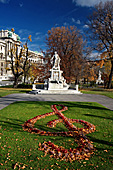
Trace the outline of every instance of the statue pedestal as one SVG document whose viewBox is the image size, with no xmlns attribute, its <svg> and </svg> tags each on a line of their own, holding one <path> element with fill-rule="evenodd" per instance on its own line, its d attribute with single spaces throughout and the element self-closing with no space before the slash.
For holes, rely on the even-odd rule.
<svg viewBox="0 0 113 170">
<path fill-rule="evenodd" d="M 62 75 L 63 71 L 62 71 L 59 69 L 52 68 L 50 71 L 51 71 L 51 77 L 49 78 L 48 85 L 48 90 L 67 90 L 69 87 L 69 85 L 67 85 L 66 81 Z"/>
</svg>

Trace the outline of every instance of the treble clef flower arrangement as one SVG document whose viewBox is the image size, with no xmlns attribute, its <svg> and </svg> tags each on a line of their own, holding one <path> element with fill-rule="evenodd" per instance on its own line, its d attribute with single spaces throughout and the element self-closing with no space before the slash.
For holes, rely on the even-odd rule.
<svg viewBox="0 0 113 170">
<path fill-rule="evenodd" d="M 54 158 L 72 162 L 72 161 L 79 160 L 83 159 L 88 160 L 92 153 L 93 155 L 94 147 L 92 143 L 85 135 L 89 133 L 91 133 L 95 131 L 95 126 L 92 124 L 86 121 L 78 119 L 71 119 L 66 117 L 62 112 L 69 109 L 66 106 L 62 105 L 52 105 L 51 107 L 53 111 L 53 112 L 46 113 L 41 115 L 39 115 L 31 119 L 30 119 L 23 124 L 23 130 L 31 133 L 35 133 L 40 135 L 51 136 L 70 136 L 74 138 L 76 143 L 78 144 L 78 147 L 74 149 L 70 148 L 69 150 L 64 148 L 64 147 L 56 145 L 50 141 L 46 142 L 45 140 L 43 144 L 39 143 L 39 150 L 41 150 L 45 152 L 45 156 L 47 154 L 49 154 Z M 34 124 L 38 121 L 37 120 L 47 117 L 46 116 L 56 115 L 55 114 L 57 115 L 59 119 L 56 119 L 49 122 L 48 123 L 47 125 L 50 127 L 55 127 L 57 123 L 61 122 L 64 123 L 64 124 L 69 131 L 65 132 L 49 132 L 34 128 Z M 74 122 L 82 124 L 84 126 L 83 128 L 79 128 L 72 124 L 74 123 Z M 59 109 L 58 111 L 57 106 L 61 106 L 62 108 L 60 111 Z"/>
</svg>

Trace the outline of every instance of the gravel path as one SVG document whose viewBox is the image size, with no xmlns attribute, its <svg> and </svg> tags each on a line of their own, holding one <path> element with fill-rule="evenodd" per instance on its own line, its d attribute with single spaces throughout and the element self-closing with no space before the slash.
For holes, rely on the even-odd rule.
<svg viewBox="0 0 113 170">
<path fill-rule="evenodd" d="M 113 111 L 113 99 L 110 98 L 102 95 L 88 94 L 72 94 L 68 95 L 64 94 L 66 95 L 61 94 L 61 95 L 56 94 L 54 95 L 50 94 L 50 95 L 48 94 L 44 95 L 43 93 L 42 95 L 40 94 L 36 95 L 32 94 L 19 93 L 17 94 L 11 94 L 7 96 L 0 98 L 0 110 L 4 108 L 10 104 L 17 101 L 70 101 L 87 102 L 96 102 L 100 104 Z"/>
</svg>

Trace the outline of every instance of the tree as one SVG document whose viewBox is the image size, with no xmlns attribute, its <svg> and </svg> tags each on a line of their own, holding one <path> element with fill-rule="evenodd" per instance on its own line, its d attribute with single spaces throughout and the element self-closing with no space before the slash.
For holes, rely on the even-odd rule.
<svg viewBox="0 0 113 170">
<path fill-rule="evenodd" d="M 23 60 L 23 49 L 21 48 L 19 55 L 18 52 L 18 48 L 16 45 L 15 49 L 11 49 L 11 69 L 14 76 L 14 82 L 13 87 L 16 88 L 18 84 L 19 77 L 22 75 L 23 75 L 27 61 L 28 57 L 28 47 L 25 52 L 25 57 Z"/>
<path fill-rule="evenodd" d="M 82 77 L 84 78 L 84 84 L 87 79 L 87 86 L 89 81 L 90 83 L 91 81 L 95 83 L 96 81 L 98 72 L 97 65 L 95 62 L 96 61 L 89 61 L 91 60 L 87 61 L 84 65 L 83 73 Z"/>
<path fill-rule="evenodd" d="M 28 40 L 27 40 L 25 45 L 22 47 L 20 47 L 16 45 L 11 49 L 11 69 L 14 76 L 14 82 L 13 87 L 16 88 L 18 84 L 19 77 L 25 73 L 26 69 L 26 67 L 28 59 L 28 52 L 27 41 L 30 40 L 31 42 L 31 34 L 28 38 Z"/>
<path fill-rule="evenodd" d="M 34 82 L 37 78 L 39 82 L 43 82 L 44 80 L 44 65 L 41 63 L 36 64 L 38 63 L 32 63 L 31 65 L 28 73 L 30 78 L 31 78 L 32 83 L 34 83 Z"/>
<path fill-rule="evenodd" d="M 104 51 L 106 55 L 103 55 L 103 59 L 107 58 L 108 59 L 110 60 L 111 64 L 111 69 L 109 77 L 108 88 L 111 88 L 112 77 L 113 73 L 113 1 L 108 1 L 104 3 L 100 2 L 96 7 L 95 5 L 95 9 L 92 14 L 93 15 L 90 15 L 88 19 L 88 23 L 89 29 L 91 32 L 89 32 L 91 42 L 93 46 L 93 49 L 103 53 Z"/>
<path fill-rule="evenodd" d="M 79 32 L 76 28 L 77 27 L 71 26 L 69 28 L 67 27 L 63 27 L 63 25 L 60 29 L 60 27 L 52 28 L 52 29 L 48 31 L 48 34 L 46 38 L 47 49 L 47 53 L 48 53 L 52 56 L 56 50 L 59 55 L 61 59 L 61 70 L 63 71 L 63 75 L 66 79 L 69 84 L 72 81 L 78 82 L 79 78 L 80 78 L 81 70 L 81 66 L 83 62 L 83 41 L 82 37 Z M 49 63 L 50 61 L 50 56 L 49 58 Z"/>
</svg>

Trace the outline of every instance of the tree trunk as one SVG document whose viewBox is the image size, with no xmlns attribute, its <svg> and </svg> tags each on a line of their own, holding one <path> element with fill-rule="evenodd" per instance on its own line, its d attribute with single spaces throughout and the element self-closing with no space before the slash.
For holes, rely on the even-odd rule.
<svg viewBox="0 0 113 170">
<path fill-rule="evenodd" d="M 26 75 L 24 75 L 24 84 L 26 81 Z"/>
<path fill-rule="evenodd" d="M 110 89 L 112 84 L 112 80 L 113 72 L 113 60 L 111 60 L 111 71 L 109 77 L 108 87 L 106 88 Z"/>
<path fill-rule="evenodd" d="M 18 82 L 18 78 L 19 77 L 15 76 L 14 85 L 13 83 L 13 88 L 17 88 Z"/>
<path fill-rule="evenodd" d="M 87 79 L 87 89 L 88 87 L 88 77 Z"/>
</svg>

